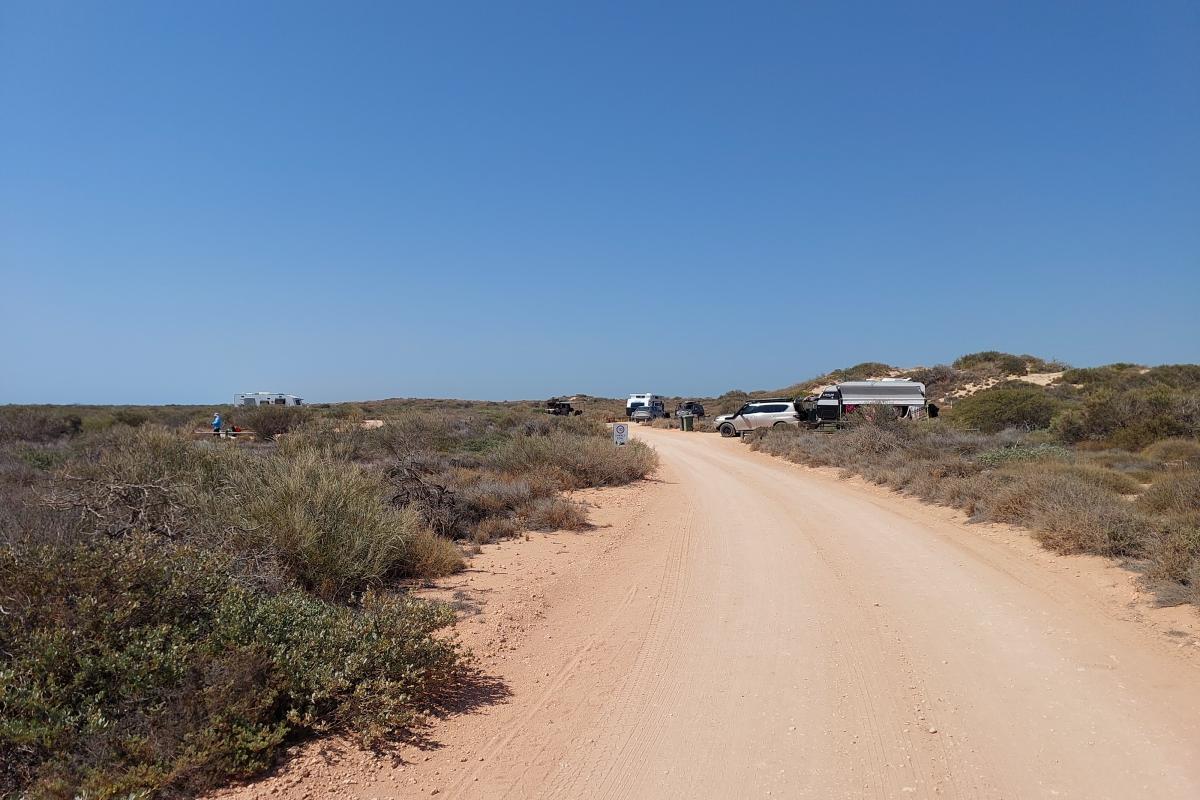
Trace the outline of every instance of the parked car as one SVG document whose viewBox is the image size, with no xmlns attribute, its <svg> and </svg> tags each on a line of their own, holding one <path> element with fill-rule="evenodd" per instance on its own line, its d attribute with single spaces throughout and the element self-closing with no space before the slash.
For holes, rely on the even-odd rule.
<svg viewBox="0 0 1200 800">
<path fill-rule="evenodd" d="M 746 403 L 736 413 L 717 416 L 713 423 L 720 434 L 725 437 L 735 436 L 756 429 L 787 425 L 801 425 L 802 418 L 793 400 L 784 398 L 757 400 Z"/>
<path fill-rule="evenodd" d="M 631 419 L 634 412 L 638 407 L 659 405 L 660 407 L 665 408 L 665 401 L 663 397 L 659 395 L 648 393 L 630 394 L 626 406 L 626 415 Z"/>
<path fill-rule="evenodd" d="M 560 416 L 578 416 L 582 414 L 582 410 L 574 409 L 570 402 L 557 398 L 552 398 L 546 402 L 546 412 L 551 415 Z"/>
<path fill-rule="evenodd" d="M 695 401 L 687 401 L 680 404 L 675 413 L 676 417 L 684 416 L 689 414 L 693 416 L 703 418 L 705 414 L 704 406 L 700 403 Z"/>
<path fill-rule="evenodd" d="M 644 423 L 659 418 L 667 416 L 664 406 L 659 402 L 639 406 L 632 411 L 630 417 L 631 421 L 639 423 Z"/>
</svg>

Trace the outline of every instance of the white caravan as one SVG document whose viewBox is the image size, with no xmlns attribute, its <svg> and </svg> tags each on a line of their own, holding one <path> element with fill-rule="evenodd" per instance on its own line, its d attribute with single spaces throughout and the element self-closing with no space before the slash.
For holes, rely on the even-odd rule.
<svg viewBox="0 0 1200 800">
<path fill-rule="evenodd" d="M 304 404 L 303 398 L 288 394 L 268 392 L 253 392 L 249 393 L 239 393 L 235 395 L 234 406 L 241 406 L 280 405 L 287 406 L 300 406 Z"/>
<path fill-rule="evenodd" d="M 627 400 L 626 409 L 627 417 L 631 417 L 634 411 L 642 407 L 647 407 L 657 411 L 658 416 L 665 416 L 665 400 L 663 396 L 647 393 L 640 394 L 631 394 Z"/>
</svg>

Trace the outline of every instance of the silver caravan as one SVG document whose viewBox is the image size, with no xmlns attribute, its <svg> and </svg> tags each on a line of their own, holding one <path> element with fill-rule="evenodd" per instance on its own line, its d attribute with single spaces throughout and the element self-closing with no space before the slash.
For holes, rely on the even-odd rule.
<svg viewBox="0 0 1200 800">
<path fill-rule="evenodd" d="M 254 392 L 250 393 L 239 393 L 235 395 L 234 406 L 253 406 L 268 405 L 301 406 L 305 404 L 302 398 L 289 394 L 266 392 Z"/>
<path fill-rule="evenodd" d="M 850 381 L 823 388 L 819 393 L 806 398 L 803 402 L 804 414 L 811 425 L 820 426 L 837 425 L 847 413 L 851 413 L 861 406 L 888 406 L 896 408 L 900 418 L 918 418 L 927 414 L 932 417 L 937 416 L 937 407 L 927 403 L 925 384 L 905 379 L 885 379 L 872 381 Z"/>
</svg>

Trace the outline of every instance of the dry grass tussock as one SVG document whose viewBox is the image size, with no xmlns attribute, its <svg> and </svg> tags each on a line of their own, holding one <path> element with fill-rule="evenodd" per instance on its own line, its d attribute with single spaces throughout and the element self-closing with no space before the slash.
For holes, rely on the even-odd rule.
<svg viewBox="0 0 1200 800">
<path fill-rule="evenodd" d="M 523 518 L 527 527 L 533 530 L 551 531 L 556 530 L 583 530 L 588 527 L 587 514 L 583 507 L 578 504 L 559 497 L 546 497 L 539 499 L 525 508 Z"/>
<path fill-rule="evenodd" d="M 996 435 L 962 432 L 928 421 L 919 424 L 865 423 L 832 434 L 784 429 L 771 431 L 751 444 L 754 448 L 810 466 L 833 466 L 928 501 L 963 509 L 975 521 L 1003 522 L 1028 527 L 1045 546 L 1062 553 L 1086 553 L 1141 560 L 1168 599 L 1200 599 L 1200 471 L 1163 457 L 1191 453 L 1190 442 L 1173 442 L 1135 454 L 1107 451 L 1097 453 L 1077 452 L 1024 433 L 1006 431 Z M 1141 479 L 1148 477 L 1154 482 L 1143 490 Z"/>
<path fill-rule="evenodd" d="M 487 462 L 494 469 L 511 474 L 537 473 L 550 474 L 561 489 L 575 489 L 593 487 L 622 485 L 644 477 L 656 467 L 656 457 L 653 451 L 642 443 L 635 441 L 624 447 L 614 447 L 607 437 L 581 437 L 558 431 L 543 436 L 530 436 L 515 438 L 489 454 Z"/>
</svg>

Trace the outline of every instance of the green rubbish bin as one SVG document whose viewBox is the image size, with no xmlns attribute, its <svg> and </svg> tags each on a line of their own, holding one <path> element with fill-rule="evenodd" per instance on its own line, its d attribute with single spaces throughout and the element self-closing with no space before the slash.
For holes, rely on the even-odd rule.
<svg viewBox="0 0 1200 800">
<path fill-rule="evenodd" d="M 694 423 L 695 417 L 689 413 L 680 417 L 682 431 L 689 432 L 694 430 Z"/>
</svg>

